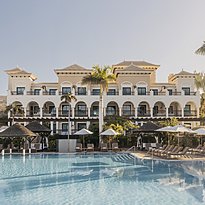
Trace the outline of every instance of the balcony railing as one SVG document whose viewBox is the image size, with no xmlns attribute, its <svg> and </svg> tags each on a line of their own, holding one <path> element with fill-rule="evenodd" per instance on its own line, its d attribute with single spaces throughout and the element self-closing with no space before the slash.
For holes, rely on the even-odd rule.
<svg viewBox="0 0 205 205">
<path fill-rule="evenodd" d="M 140 117 L 150 117 L 151 115 L 151 114 L 150 110 L 143 111 L 139 110 L 138 109 L 137 116 Z"/>
<path fill-rule="evenodd" d="M 27 110 L 26 113 L 26 117 L 40 117 L 40 110 L 38 111 Z"/>
<path fill-rule="evenodd" d="M 184 116 L 188 116 L 186 117 L 190 116 L 194 116 L 192 117 L 197 116 L 197 111 L 195 110 L 184 110 Z"/>
<path fill-rule="evenodd" d="M 59 110 L 59 114 L 58 112 L 59 117 L 68 117 L 68 110 Z M 70 113 L 70 117 L 72 117 L 72 111 L 71 109 L 69 115 Z"/>
<path fill-rule="evenodd" d="M 178 117 L 182 116 L 182 111 L 180 110 L 173 110 L 172 112 L 168 112 L 168 116 L 173 116 Z"/>
<path fill-rule="evenodd" d="M 122 110 L 122 115 L 125 116 L 135 116 L 135 110 Z"/>
<path fill-rule="evenodd" d="M 87 109 L 85 110 L 79 110 L 75 109 L 75 117 L 87 117 L 88 115 L 88 110 Z"/>
<path fill-rule="evenodd" d="M 159 110 L 157 111 L 153 111 L 153 116 L 156 117 L 162 117 L 166 116 L 166 110 Z"/>
</svg>

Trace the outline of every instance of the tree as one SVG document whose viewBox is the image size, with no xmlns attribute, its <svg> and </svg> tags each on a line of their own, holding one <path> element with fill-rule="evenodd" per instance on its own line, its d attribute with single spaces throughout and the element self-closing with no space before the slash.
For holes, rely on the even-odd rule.
<svg viewBox="0 0 205 205">
<path fill-rule="evenodd" d="M 195 53 L 201 55 L 205 55 L 205 41 L 204 41 L 202 46 L 195 51 Z"/>
<path fill-rule="evenodd" d="M 6 109 L 7 114 L 9 111 L 11 113 L 12 121 L 12 126 L 14 123 L 14 119 L 17 114 L 22 114 L 23 116 L 24 112 L 24 109 L 23 111 L 22 105 L 16 102 L 12 103 L 12 104 L 7 106 Z"/>
<path fill-rule="evenodd" d="M 205 114 L 205 73 L 197 73 L 195 79 L 195 85 L 198 91 L 199 90 L 201 94 L 201 100 L 200 113 L 203 118 Z"/>
<path fill-rule="evenodd" d="M 112 70 L 109 66 L 105 66 L 102 68 L 97 65 L 92 67 L 92 73 L 87 75 L 83 77 L 82 82 L 82 84 L 87 84 L 92 85 L 90 84 L 95 84 L 100 86 L 99 107 L 99 133 L 101 133 L 103 128 L 104 121 L 103 106 L 103 96 L 105 92 L 106 90 L 107 92 L 109 82 L 112 82 L 116 80 L 116 76 L 113 74 Z M 101 138 L 99 136 L 99 142 L 101 142 Z"/>
<path fill-rule="evenodd" d="M 69 139 L 69 135 L 70 129 L 69 131 L 70 123 L 70 103 L 73 101 L 77 101 L 76 97 L 73 95 L 71 94 L 73 93 L 68 93 L 61 96 L 61 101 L 67 103 L 68 105 L 68 141 Z"/>
<path fill-rule="evenodd" d="M 175 126 L 179 124 L 179 122 L 177 118 L 173 117 L 173 118 L 160 122 L 161 125 L 165 127 L 168 126 Z"/>
</svg>

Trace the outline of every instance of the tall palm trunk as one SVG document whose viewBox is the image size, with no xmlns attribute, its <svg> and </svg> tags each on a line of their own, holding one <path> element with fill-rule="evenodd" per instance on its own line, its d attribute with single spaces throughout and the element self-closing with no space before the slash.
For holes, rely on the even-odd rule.
<svg viewBox="0 0 205 205">
<path fill-rule="evenodd" d="M 70 103 L 68 103 L 68 141 L 70 137 Z"/>
<path fill-rule="evenodd" d="M 104 117 L 103 102 L 103 94 L 105 93 L 101 92 L 100 93 L 99 108 L 99 145 L 101 142 L 101 137 L 100 133 L 102 132 L 104 121 Z"/>
</svg>

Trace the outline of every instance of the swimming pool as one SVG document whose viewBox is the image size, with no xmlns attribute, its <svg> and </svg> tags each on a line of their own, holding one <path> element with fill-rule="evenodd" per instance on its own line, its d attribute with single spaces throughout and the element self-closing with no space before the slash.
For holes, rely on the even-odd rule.
<svg viewBox="0 0 205 205">
<path fill-rule="evenodd" d="M 205 204 L 205 162 L 201 161 L 187 162 L 189 161 L 174 161 L 144 160 L 138 159 L 129 154 L 119 154 L 107 153 L 104 154 L 36 154 L 28 156 L 12 155 L 6 155 L 0 158 L 0 204 L 5 205 L 28 205 L 40 204 L 77 205 L 129 205 L 133 204 L 140 205 L 151 205 L 155 204 L 162 205 L 170 205 L 174 204 L 185 205 L 198 205 Z"/>
</svg>

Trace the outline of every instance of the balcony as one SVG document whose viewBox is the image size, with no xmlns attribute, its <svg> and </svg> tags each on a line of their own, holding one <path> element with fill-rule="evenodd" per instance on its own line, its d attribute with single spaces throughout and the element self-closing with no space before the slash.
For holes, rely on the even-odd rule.
<svg viewBox="0 0 205 205">
<path fill-rule="evenodd" d="M 59 117 L 68 117 L 68 110 L 59 110 L 59 114 L 58 112 Z M 72 110 L 70 110 L 70 117 L 72 117 Z"/>
<path fill-rule="evenodd" d="M 87 117 L 88 115 L 88 110 L 87 109 L 85 110 L 81 110 L 75 109 L 75 117 Z"/>
<path fill-rule="evenodd" d="M 182 111 L 180 110 L 172 110 L 174 111 L 170 111 L 168 114 L 169 117 L 181 117 L 182 115 Z"/>
<path fill-rule="evenodd" d="M 98 117 L 99 115 L 99 110 L 92 110 L 91 108 L 90 112 L 90 116 L 93 117 Z"/>
<path fill-rule="evenodd" d="M 144 111 L 146 110 L 138 110 L 137 116 L 140 117 L 151 117 L 151 111 L 149 110 Z"/>
<path fill-rule="evenodd" d="M 122 110 L 122 116 L 125 116 L 130 117 L 135 116 L 135 110 Z"/>
<path fill-rule="evenodd" d="M 40 117 L 40 110 L 36 111 L 28 110 L 26 112 L 26 117 Z"/>
<path fill-rule="evenodd" d="M 195 110 L 184 110 L 184 117 L 196 117 L 197 115 L 197 111 Z"/>
</svg>

